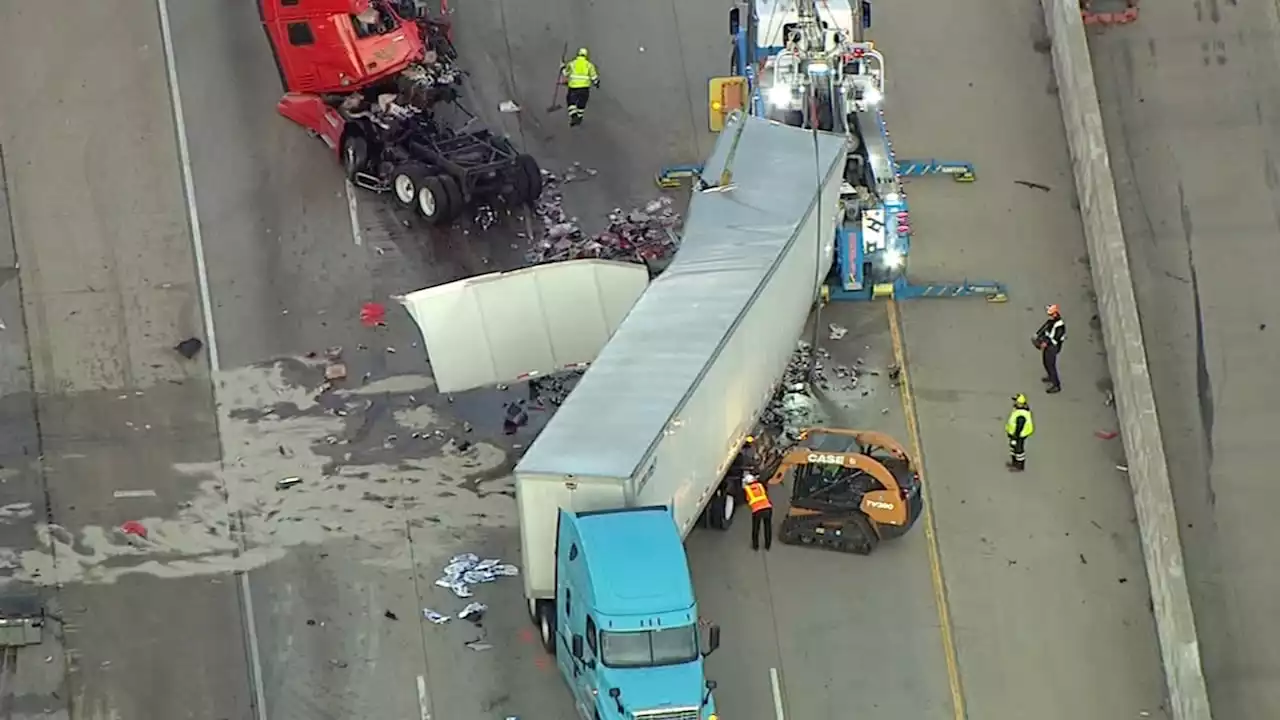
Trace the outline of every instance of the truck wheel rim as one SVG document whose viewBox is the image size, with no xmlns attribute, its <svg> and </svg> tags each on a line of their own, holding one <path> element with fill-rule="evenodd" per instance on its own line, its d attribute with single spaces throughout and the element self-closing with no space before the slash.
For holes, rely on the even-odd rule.
<svg viewBox="0 0 1280 720">
<path fill-rule="evenodd" d="M 434 194 L 429 188 L 423 188 L 418 195 L 418 201 L 420 209 L 424 216 L 429 217 L 435 217 L 437 210 L 437 206 Z"/>
<path fill-rule="evenodd" d="M 407 204 L 413 201 L 415 189 L 413 179 L 405 175 L 397 175 L 394 181 L 395 191 L 398 199 Z"/>
<path fill-rule="evenodd" d="M 736 508 L 735 506 L 736 500 L 732 494 L 727 494 L 724 496 L 723 509 L 723 519 L 726 524 L 730 521 Z"/>
</svg>

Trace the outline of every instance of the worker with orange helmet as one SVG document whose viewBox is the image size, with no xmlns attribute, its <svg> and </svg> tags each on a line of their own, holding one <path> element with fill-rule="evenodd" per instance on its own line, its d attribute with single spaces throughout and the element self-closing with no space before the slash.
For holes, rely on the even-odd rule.
<svg viewBox="0 0 1280 720">
<path fill-rule="evenodd" d="M 771 550 L 772 541 L 772 505 L 769 499 L 766 486 L 751 472 L 746 472 L 743 477 L 743 485 L 746 499 L 752 514 L 752 546 L 753 550 L 759 551 L 761 529 L 763 531 L 765 551 Z"/>
<path fill-rule="evenodd" d="M 1028 400 L 1025 395 L 1020 393 L 1012 397 L 1013 407 L 1006 423 L 1006 434 L 1009 440 L 1010 458 L 1006 466 L 1010 471 L 1019 472 L 1025 470 L 1026 456 L 1026 441 L 1034 432 L 1034 423 Z"/>
<path fill-rule="evenodd" d="M 1051 304 L 1046 307 L 1047 318 L 1037 331 L 1033 339 L 1033 344 L 1041 351 L 1044 370 L 1046 374 L 1041 380 L 1047 385 L 1046 392 L 1051 394 L 1061 392 L 1061 384 L 1057 366 L 1057 360 L 1066 337 L 1066 324 L 1062 317 L 1059 306 L 1055 304 Z"/>
</svg>

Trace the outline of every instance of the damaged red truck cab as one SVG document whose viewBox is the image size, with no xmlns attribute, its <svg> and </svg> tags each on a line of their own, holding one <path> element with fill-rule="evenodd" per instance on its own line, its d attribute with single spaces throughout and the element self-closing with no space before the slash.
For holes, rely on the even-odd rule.
<svg viewBox="0 0 1280 720">
<path fill-rule="evenodd" d="M 423 58 L 425 51 L 424 42 L 415 25 L 399 16 L 390 3 L 376 0 L 258 0 L 259 13 L 270 42 L 285 90 L 289 93 L 318 94 L 354 92 L 387 80 Z"/>
</svg>

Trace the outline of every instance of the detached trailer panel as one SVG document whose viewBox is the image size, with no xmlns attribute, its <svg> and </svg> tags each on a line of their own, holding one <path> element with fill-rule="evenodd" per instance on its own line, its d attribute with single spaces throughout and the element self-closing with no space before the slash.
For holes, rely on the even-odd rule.
<svg viewBox="0 0 1280 720">
<path fill-rule="evenodd" d="M 398 298 L 420 329 L 438 391 L 451 393 L 579 367 L 594 360 L 648 285 L 649 275 L 644 265 L 588 259 L 525 268 L 517 271 L 482 275 L 410 293 Z"/>
<path fill-rule="evenodd" d="M 714 179 L 730 161 L 734 190 L 694 194 L 678 254 L 665 272 L 653 281 L 565 402 L 515 468 L 518 496 L 544 477 L 613 479 L 628 506 L 669 505 L 683 536 L 689 532 L 769 398 L 793 352 L 819 287 L 830 269 L 846 147 L 844 137 L 819 133 L 816 161 L 813 133 L 736 113 L 728 121 L 703 175 Z M 554 518 L 532 517 L 533 505 L 521 502 L 525 570 L 530 598 L 554 596 L 554 555 L 542 549 L 554 546 Z"/>
</svg>

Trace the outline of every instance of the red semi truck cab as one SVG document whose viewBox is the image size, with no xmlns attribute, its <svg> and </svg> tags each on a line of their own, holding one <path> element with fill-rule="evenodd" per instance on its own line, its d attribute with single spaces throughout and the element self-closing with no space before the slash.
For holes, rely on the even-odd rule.
<svg viewBox="0 0 1280 720">
<path fill-rule="evenodd" d="M 259 13 L 270 42 L 286 92 L 316 94 L 353 92 L 389 79 L 425 57 L 425 44 L 414 23 L 402 18 L 386 0 L 258 0 Z"/>
</svg>

